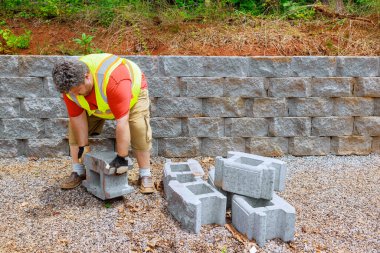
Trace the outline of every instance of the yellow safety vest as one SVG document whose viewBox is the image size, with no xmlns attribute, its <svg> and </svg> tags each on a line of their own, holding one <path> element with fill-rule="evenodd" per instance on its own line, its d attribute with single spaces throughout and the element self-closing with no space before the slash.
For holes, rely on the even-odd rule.
<svg viewBox="0 0 380 253">
<path fill-rule="evenodd" d="M 115 68 L 122 64 L 126 66 L 129 71 L 132 81 L 132 98 L 130 102 L 130 109 L 136 104 L 141 88 L 142 73 L 139 67 L 131 61 L 119 57 L 115 55 L 103 53 L 105 54 L 92 54 L 81 57 L 79 60 L 85 63 L 88 67 L 94 81 L 94 87 L 98 109 L 95 110 L 91 110 L 89 105 L 84 96 L 80 95 L 76 96 L 70 93 L 66 93 L 67 97 L 79 106 L 87 111 L 89 115 L 93 115 L 105 119 L 114 119 L 114 116 L 111 111 L 108 102 L 106 91 L 110 75 Z"/>
</svg>

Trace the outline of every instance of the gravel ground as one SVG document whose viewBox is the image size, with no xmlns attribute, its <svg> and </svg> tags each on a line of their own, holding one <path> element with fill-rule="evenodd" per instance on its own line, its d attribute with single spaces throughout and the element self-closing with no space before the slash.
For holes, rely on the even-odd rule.
<svg viewBox="0 0 380 253">
<path fill-rule="evenodd" d="M 380 252 L 380 155 L 365 156 L 285 157 L 279 158 L 289 164 L 285 191 L 279 194 L 296 208 L 297 215 L 295 241 L 286 244 L 280 240 L 269 240 L 263 248 L 259 248 L 255 243 L 228 229 L 229 225 L 224 227 L 216 225 L 203 225 L 199 235 L 191 234 L 181 230 L 179 223 L 174 220 L 167 210 L 161 183 L 164 158 L 160 157 L 153 158 L 152 168 L 158 191 L 150 195 L 141 195 L 135 186 L 135 192 L 111 201 L 102 201 L 89 194 L 82 186 L 66 192 L 59 189 L 59 181 L 70 173 L 70 163 L 67 157 L 56 159 L 36 159 L 32 158 L 0 159 L 0 252 L 217 252 L 221 253 L 246 252 L 253 247 L 259 252 Z M 214 162 L 213 158 L 197 157 L 206 172 Z M 137 167 L 130 174 L 130 181 L 135 182 L 137 175 Z M 230 213 L 227 213 L 227 223 L 231 223 Z M 173 161 L 185 161 L 185 159 L 173 159 Z"/>
</svg>

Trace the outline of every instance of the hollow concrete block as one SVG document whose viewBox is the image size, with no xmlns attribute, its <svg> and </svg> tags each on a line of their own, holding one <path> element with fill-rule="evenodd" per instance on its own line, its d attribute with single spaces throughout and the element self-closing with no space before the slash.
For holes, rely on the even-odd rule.
<svg viewBox="0 0 380 253">
<path fill-rule="evenodd" d="M 164 165 L 164 180 L 163 178 L 164 186 L 164 190 L 167 200 L 171 199 L 170 198 L 170 193 L 167 191 L 169 182 L 172 180 L 176 180 L 181 183 L 193 182 L 201 179 L 204 174 L 204 172 L 199 162 L 193 159 L 188 159 L 187 162 L 173 162 L 169 159 L 167 159 Z"/>
<path fill-rule="evenodd" d="M 172 197 L 168 201 L 168 209 L 175 219 L 179 221 L 184 229 L 196 233 L 200 233 L 201 225 L 206 224 L 215 224 L 224 225 L 225 223 L 226 197 L 208 184 L 208 183 L 202 180 L 198 180 L 194 182 L 182 183 L 176 180 L 171 180 L 167 186 L 169 194 Z"/>
<path fill-rule="evenodd" d="M 218 187 L 226 191 L 250 197 L 270 199 L 272 198 L 273 190 L 282 191 L 285 189 L 286 167 L 286 163 L 280 160 L 241 152 L 228 151 L 228 158 L 216 157 L 215 170 L 215 175 L 214 184 Z"/>
<path fill-rule="evenodd" d="M 233 193 L 227 192 L 220 188 L 216 186 L 215 186 L 214 182 L 215 176 L 215 168 L 213 167 L 211 168 L 210 168 L 208 176 L 208 182 L 211 186 L 215 188 L 225 196 L 226 196 L 227 199 L 226 208 L 231 208 L 232 199 Z"/>
<path fill-rule="evenodd" d="M 82 183 L 85 188 L 91 193 L 102 200 L 115 198 L 132 192 L 134 191 L 134 188 L 128 184 L 128 173 L 119 174 L 115 174 L 115 168 L 111 168 L 109 164 L 115 157 L 115 152 L 91 152 L 86 154 L 84 159 L 84 163 L 86 170 L 86 179 Z M 133 166 L 132 160 L 128 157 L 128 166 L 131 170 Z"/>
<path fill-rule="evenodd" d="M 276 194 L 274 194 L 272 200 L 256 199 L 238 195 L 234 195 L 232 199 L 232 225 L 240 232 L 247 235 L 248 239 L 250 240 L 254 238 L 259 246 L 263 247 L 266 241 L 275 238 L 280 238 L 284 241 L 292 241 L 294 238 L 296 216 L 294 207 L 293 207 L 283 199 Z"/>
</svg>

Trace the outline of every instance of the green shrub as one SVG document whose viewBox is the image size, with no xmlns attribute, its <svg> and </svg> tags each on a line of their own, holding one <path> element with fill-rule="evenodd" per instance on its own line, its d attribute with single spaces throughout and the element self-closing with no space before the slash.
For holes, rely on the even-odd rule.
<svg viewBox="0 0 380 253">
<path fill-rule="evenodd" d="M 26 30 L 25 33 L 18 36 L 15 35 L 11 30 L 7 29 L 1 29 L 0 32 L 0 34 L 4 40 L 7 47 L 11 49 L 17 49 L 15 48 L 24 49 L 29 48 L 30 44 L 31 36 L 31 32 L 30 30 Z"/>
</svg>

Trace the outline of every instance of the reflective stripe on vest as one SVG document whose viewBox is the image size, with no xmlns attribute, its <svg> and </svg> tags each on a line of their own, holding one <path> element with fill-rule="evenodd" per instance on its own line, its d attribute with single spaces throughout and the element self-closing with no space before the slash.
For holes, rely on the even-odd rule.
<svg viewBox="0 0 380 253">
<path fill-rule="evenodd" d="M 89 115 L 93 114 L 98 117 L 108 119 L 114 119 L 114 116 L 110 110 L 106 93 L 109 77 L 113 70 L 121 64 L 124 64 L 127 68 L 129 70 L 132 82 L 131 88 L 132 98 L 130 102 L 130 108 L 132 108 L 137 102 L 141 87 L 142 72 L 137 65 L 129 60 L 123 59 L 111 54 L 94 54 L 86 56 L 80 58 L 88 67 L 94 79 L 94 87 L 98 109 L 94 110 L 91 110 L 89 104 L 82 95 L 76 96 L 72 94 L 67 94 L 65 95 L 79 106 L 87 111 Z"/>
</svg>

